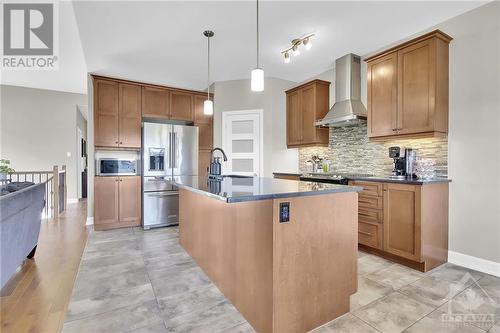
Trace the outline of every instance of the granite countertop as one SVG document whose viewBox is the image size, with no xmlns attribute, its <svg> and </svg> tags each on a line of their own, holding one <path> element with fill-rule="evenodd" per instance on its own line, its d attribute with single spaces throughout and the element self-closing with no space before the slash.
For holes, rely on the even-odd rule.
<svg viewBox="0 0 500 333">
<path fill-rule="evenodd" d="M 437 183 L 447 183 L 451 182 L 451 179 L 442 177 L 440 177 L 429 179 L 396 179 L 389 176 L 383 175 L 375 175 L 373 176 L 358 176 L 348 177 L 349 180 L 365 181 L 384 182 L 391 183 L 406 184 L 421 185 Z"/>
<path fill-rule="evenodd" d="M 195 176 L 177 176 L 169 179 L 173 184 L 182 189 L 188 190 L 230 203 L 270 199 L 317 195 L 345 192 L 358 192 L 362 190 L 362 187 L 299 181 L 269 178 L 253 177 L 226 177 L 220 181 L 208 181 L 207 177 Z"/>
</svg>

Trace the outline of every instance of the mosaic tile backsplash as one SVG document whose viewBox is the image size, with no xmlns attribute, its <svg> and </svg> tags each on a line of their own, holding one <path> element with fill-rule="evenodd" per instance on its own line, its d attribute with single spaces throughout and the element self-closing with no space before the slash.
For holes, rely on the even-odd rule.
<svg viewBox="0 0 500 333">
<path fill-rule="evenodd" d="M 310 159 L 312 155 L 318 155 L 329 160 L 333 172 L 350 173 L 358 173 L 380 175 L 390 174 L 393 168 L 393 161 L 388 155 L 388 149 L 392 146 L 399 146 L 404 152 L 404 148 L 413 148 L 417 152 L 417 157 L 433 159 L 436 163 L 436 174 L 440 176 L 447 176 L 448 166 L 448 138 L 394 139 L 383 141 L 378 141 L 368 140 L 367 133 L 367 124 L 358 126 L 335 128 L 330 128 L 329 147 L 311 147 L 299 149 L 299 168 L 300 172 L 310 172 L 310 164 L 305 162 Z"/>
</svg>

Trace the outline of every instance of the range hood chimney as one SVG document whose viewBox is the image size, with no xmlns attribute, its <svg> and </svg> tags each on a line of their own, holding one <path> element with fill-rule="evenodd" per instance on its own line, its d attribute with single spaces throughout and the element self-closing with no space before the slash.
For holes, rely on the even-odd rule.
<svg viewBox="0 0 500 333">
<path fill-rule="evenodd" d="M 367 121 L 367 110 L 360 100 L 361 84 L 361 73 L 360 64 L 361 60 L 360 56 L 351 53 L 335 60 L 335 103 L 323 119 L 316 122 L 316 126 L 327 126 L 332 127 L 353 126 Z"/>
</svg>

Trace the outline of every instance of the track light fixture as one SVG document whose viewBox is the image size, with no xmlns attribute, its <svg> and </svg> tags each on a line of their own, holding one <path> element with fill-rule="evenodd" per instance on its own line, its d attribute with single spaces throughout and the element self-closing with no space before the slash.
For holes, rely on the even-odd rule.
<svg viewBox="0 0 500 333">
<path fill-rule="evenodd" d="M 300 55 L 300 50 L 298 46 L 303 45 L 306 50 L 310 50 L 312 46 L 311 40 L 314 35 L 316 34 L 312 33 L 299 38 L 291 40 L 291 46 L 281 52 L 284 57 L 284 63 L 289 63 L 290 61 L 290 55 L 296 56 Z"/>
</svg>

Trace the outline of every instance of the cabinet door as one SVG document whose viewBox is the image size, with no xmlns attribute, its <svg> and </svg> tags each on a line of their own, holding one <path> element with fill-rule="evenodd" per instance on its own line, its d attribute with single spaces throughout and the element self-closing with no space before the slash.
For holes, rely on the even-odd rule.
<svg viewBox="0 0 500 333">
<path fill-rule="evenodd" d="M 410 259 L 420 261 L 421 257 L 421 217 L 420 206 L 421 208 L 420 186 L 416 186 L 397 184 L 384 184 L 384 219 L 383 223 L 384 235 L 384 250 L 393 254 Z"/>
<path fill-rule="evenodd" d="M 367 90 L 368 96 L 368 137 L 374 137 L 387 136 L 396 134 L 397 126 L 397 52 L 394 52 L 368 64 Z"/>
<path fill-rule="evenodd" d="M 200 150 L 199 152 L 198 165 L 198 175 L 202 177 L 207 177 L 208 175 L 207 168 L 209 167 L 211 160 L 211 154 L 210 150 Z"/>
<path fill-rule="evenodd" d="M 119 221 L 118 208 L 119 195 L 118 194 L 118 177 L 94 177 L 94 209 L 95 223 L 98 227 L 103 225 L 116 223 Z"/>
<path fill-rule="evenodd" d="M 148 87 L 142 87 L 142 117 L 157 118 L 168 119 L 169 115 L 169 91 L 165 89 L 160 88 Z"/>
<path fill-rule="evenodd" d="M 213 116 L 211 115 L 205 115 L 204 112 L 204 102 L 207 98 L 207 96 L 198 95 L 194 95 L 194 102 L 195 124 L 207 124 L 212 123 L 212 120 Z"/>
<path fill-rule="evenodd" d="M 188 93 L 172 91 L 170 94 L 170 118 L 176 120 L 194 121 L 193 95 Z"/>
<path fill-rule="evenodd" d="M 199 129 L 199 149 L 202 150 L 211 150 L 213 146 L 213 131 L 212 124 L 210 123 L 208 124 L 199 124 L 197 125 Z"/>
<path fill-rule="evenodd" d="M 102 80 L 94 80 L 94 142 L 95 146 L 112 147 L 117 147 L 119 143 L 118 119 L 119 115 L 118 108 L 118 83 L 114 81 Z"/>
<path fill-rule="evenodd" d="M 315 92 L 316 90 L 314 85 L 308 86 L 301 89 L 300 96 L 301 133 L 301 144 L 308 144 L 316 142 L 315 111 Z"/>
<path fill-rule="evenodd" d="M 120 223 L 124 223 L 128 226 L 135 225 L 139 225 L 141 218 L 141 181 L 140 176 L 125 176 L 119 178 L 119 214 L 118 214 Z"/>
<path fill-rule="evenodd" d="M 291 145 L 291 146 L 300 144 L 300 97 L 300 91 L 298 90 L 287 94 L 287 145 Z"/>
<path fill-rule="evenodd" d="M 426 40 L 419 43 L 406 47 L 398 52 L 398 122 L 397 126 L 399 134 L 407 134 L 433 131 L 434 104 L 435 96 L 435 40 Z"/>
<path fill-rule="evenodd" d="M 141 87 L 137 85 L 120 83 L 119 87 L 119 147 L 141 148 Z"/>
</svg>

